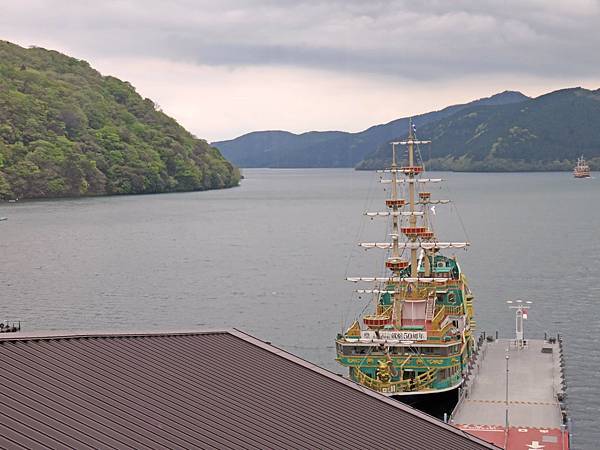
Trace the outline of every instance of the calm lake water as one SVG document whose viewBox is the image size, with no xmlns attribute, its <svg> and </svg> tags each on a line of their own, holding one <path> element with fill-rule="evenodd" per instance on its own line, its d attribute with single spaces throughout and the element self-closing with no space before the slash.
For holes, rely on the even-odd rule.
<svg viewBox="0 0 600 450">
<path fill-rule="evenodd" d="M 364 210 L 380 210 L 385 194 L 375 174 L 344 169 L 302 170 L 245 170 L 241 187 L 222 191 L 50 201 L 24 202 L 0 205 L 0 214 L 9 220 L 0 224 L 0 281 L 3 288 L 0 318 L 23 320 L 25 330 L 144 330 L 236 327 L 334 371 L 344 372 L 335 362 L 333 338 L 360 313 L 370 300 L 352 294 L 356 286 L 343 280 L 347 276 L 381 275 L 382 253 L 358 249 L 357 241 L 386 241 L 384 221 L 364 219 Z M 463 241 L 466 235 L 472 246 L 468 251 L 455 251 L 476 296 L 476 317 L 480 329 L 510 337 L 515 319 L 505 301 L 519 299 L 534 301 L 525 332 L 532 338 L 559 331 L 565 338 L 569 404 L 574 424 L 574 448 L 596 448 L 600 438 L 600 343 L 600 179 L 576 180 L 568 173 L 477 174 L 435 173 L 447 181 L 431 187 L 435 198 L 450 198 L 456 203 L 436 207 L 435 228 L 440 239 Z"/>
</svg>

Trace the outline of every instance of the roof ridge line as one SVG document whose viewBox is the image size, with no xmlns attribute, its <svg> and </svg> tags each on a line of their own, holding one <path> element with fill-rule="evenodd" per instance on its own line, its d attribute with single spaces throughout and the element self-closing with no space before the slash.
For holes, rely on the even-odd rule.
<svg viewBox="0 0 600 450">
<path fill-rule="evenodd" d="M 159 337 L 163 336 L 192 335 L 221 334 L 232 334 L 233 329 L 229 328 L 219 328 L 221 329 L 171 330 L 141 331 L 120 331 L 116 330 L 98 331 L 87 332 L 78 330 L 53 332 L 36 332 L 32 333 L 22 332 L 4 333 L 0 334 L 0 343 L 4 341 L 52 340 L 53 339 L 71 339 L 94 338 L 127 337 Z"/>
</svg>

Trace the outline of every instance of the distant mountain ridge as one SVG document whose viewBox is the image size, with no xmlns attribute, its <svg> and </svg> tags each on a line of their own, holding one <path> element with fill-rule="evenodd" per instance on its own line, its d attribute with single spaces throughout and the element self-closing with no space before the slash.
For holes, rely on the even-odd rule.
<svg viewBox="0 0 600 450">
<path fill-rule="evenodd" d="M 239 167 L 271 167 L 275 168 L 310 167 L 354 167 L 381 145 L 398 136 L 401 131 L 408 129 L 408 116 L 384 124 L 372 126 L 361 132 L 353 133 L 339 131 L 311 132 L 296 134 L 284 131 L 261 131 L 249 133 L 231 140 L 214 142 L 211 144 L 220 149 L 224 156 Z M 440 120 L 466 108 L 489 105 L 501 105 L 519 103 L 530 98 L 519 92 L 506 91 L 487 98 L 483 98 L 464 104 L 449 106 L 441 110 L 422 114 L 412 118 L 417 128 Z"/>
<path fill-rule="evenodd" d="M 560 90 L 520 102 L 501 105 L 471 105 L 437 121 L 418 128 L 418 136 L 432 140 L 431 148 L 423 149 L 423 156 L 429 169 L 463 171 L 527 171 L 572 170 L 578 156 L 584 154 L 593 171 L 600 169 L 600 89 L 594 91 L 581 88 L 571 88 Z M 357 169 L 376 169 L 386 166 L 391 157 L 390 145 L 386 142 L 368 156 L 358 165 Z M 405 132 L 395 138 L 406 137 Z"/>
</svg>

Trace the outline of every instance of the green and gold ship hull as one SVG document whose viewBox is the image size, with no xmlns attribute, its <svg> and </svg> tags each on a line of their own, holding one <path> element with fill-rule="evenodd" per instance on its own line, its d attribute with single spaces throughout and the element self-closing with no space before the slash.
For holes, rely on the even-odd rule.
<svg viewBox="0 0 600 450">
<path fill-rule="evenodd" d="M 363 327 L 357 322 L 336 338 L 337 361 L 348 368 L 351 379 L 384 395 L 397 397 L 406 403 L 422 405 L 455 402 L 456 390 L 461 386 L 474 350 L 473 297 L 456 260 L 439 255 L 430 256 L 434 269 L 431 277 L 422 276 L 414 280 L 407 276 L 400 286 L 387 285 L 379 298 L 376 314 L 363 317 Z"/>
</svg>

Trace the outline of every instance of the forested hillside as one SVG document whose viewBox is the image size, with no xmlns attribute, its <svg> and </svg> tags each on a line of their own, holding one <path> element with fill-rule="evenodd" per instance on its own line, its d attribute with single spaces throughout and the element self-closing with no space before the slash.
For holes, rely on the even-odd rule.
<svg viewBox="0 0 600 450">
<path fill-rule="evenodd" d="M 110 76 L 103 76 L 87 63 L 56 52 L 38 48 L 25 49 L 5 41 L 0 41 L 0 196 L 4 198 L 31 198 L 90 195 L 148 193 L 210 189 L 234 186 L 239 183 L 239 171 L 223 158 L 219 151 L 203 140 L 195 138 L 174 120 L 161 112 L 151 100 L 142 98 L 130 84 Z"/>
<path fill-rule="evenodd" d="M 557 91 L 516 104 L 468 107 L 448 117 L 419 128 L 417 133 L 420 138 L 432 140 L 431 148 L 422 148 L 422 155 L 429 169 L 465 171 L 526 171 L 571 170 L 579 156 L 584 155 L 593 170 L 600 170 L 600 90 L 593 91 L 580 88 L 571 88 Z M 373 169 L 387 166 L 391 157 L 391 146 L 386 143 L 359 165 L 358 169 Z"/>
<path fill-rule="evenodd" d="M 409 118 L 405 117 L 383 124 L 373 126 L 361 132 L 353 133 L 339 131 L 311 132 L 296 134 L 284 131 L 260 131 L 249 133 L 232 140 L 212 143 L 223 152 L 224 156 L 240 167 L 353 167 L 363 160 L 367 154 L 371 153 L 381 145 L 408 129 Z M 469 103 L 449 106 L 441 110 L 425 113 L 413 117 L 413 122 L 419 127 L 449 116 L 462 109 L 477 105 L 496 105 L 521 102 L 529 98 L 521 93 L 512 91 L 506 91 L 487 98 L 479 99 Z"/>
</svg>

